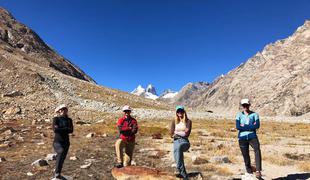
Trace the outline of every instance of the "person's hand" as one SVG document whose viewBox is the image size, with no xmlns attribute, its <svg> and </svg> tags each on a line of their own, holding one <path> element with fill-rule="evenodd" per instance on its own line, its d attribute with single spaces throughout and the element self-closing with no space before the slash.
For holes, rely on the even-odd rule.
<svg viewBox="0 0 310 180">
<path fill-rule="evenodd" d="M 255 120 L 254 125 L 256 125 L 256 121 Z"/>
<path fill-rule="evenodd" d="M 188 132 L 189 130 L 189 128 L 187 128 L 186 127 L 185 132 Z"/>
<path fill-rule="evenodd" d="M 60 127 L 58 125 L 54 125 L 55 129 L 56 128 Z"/>
<path fill-rule="evenodd" d="M 244 124 L 239 125 L 242 127 L 244 127 Z"/>
</svg>

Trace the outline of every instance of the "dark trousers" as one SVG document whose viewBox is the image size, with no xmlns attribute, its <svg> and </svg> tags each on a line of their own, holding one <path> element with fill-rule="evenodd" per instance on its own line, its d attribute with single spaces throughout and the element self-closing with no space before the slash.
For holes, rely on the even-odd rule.
<svg viewBox="0 0 310 180">
<path fill-rule="evenodd" d="M 239 140 L 239 146 L 242 153 L 246 169 L 246 170 L 248 173 L 252 173 L 251 162 L 249 152 L 249 146 L 250 146 L 254 149 L 255 157 L 256 167 L 256 171 L 261 171 L 262 169 L 262 160 L 261 155 L 260 144 L 257 138 L 253 139 L 247 140 Z"/>
<path fill-rule="evenodd" d="M 57 174 L 61 174 L 62 169 L 64 161 L 66 158 L 70 145 L 70 143 L 68 142 L 54 142 L 53 144 L 55 152 L 57 153 L 56 158 L 56 162 L 55 173 Z"/>
</svg>

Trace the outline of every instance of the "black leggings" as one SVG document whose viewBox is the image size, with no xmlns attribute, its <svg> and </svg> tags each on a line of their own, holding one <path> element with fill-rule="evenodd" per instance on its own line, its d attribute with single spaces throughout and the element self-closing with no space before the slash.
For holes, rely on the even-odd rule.
<svg viewBox="0 0 310 180">
<path fill-rule="evenodd" d="M 56 158 L 56 162 L 55 173 L 57 174 L 61 174 L 62 169 L 64 161 L 66 158 L 70 145 L 70 143 L 68 142 L 54 142 L 53 144 L 55 152 L 57 153 Z"/>
<path fill-rule="evenodd" d="M 262 169 L 262 164 L 261 155 L 260 144 L 257 138 L 253 139 L 247 140 L 239 140 L 239 143 L 240 149 L 242 153 L 246 169 L 246 170 L 248 173 L 252 173 L 251 162 L 249 152 L 249 144 L 254 150 L 255 155 L 256 169 L 257 171 L 261 171 Z"/>
</svg>

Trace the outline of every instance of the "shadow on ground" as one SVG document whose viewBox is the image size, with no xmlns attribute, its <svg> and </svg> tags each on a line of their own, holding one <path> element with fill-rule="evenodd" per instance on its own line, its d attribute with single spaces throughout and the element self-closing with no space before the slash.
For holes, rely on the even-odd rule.
<svg viewBox="0 0 310 180">
<path fill-rule="evenodd" d="M 310 173 L 303 173 L 299 174 L 289 174 L 289 175 L 285 177 L 280 177 L 272 180 L 297 180 L 295 179 L 301 180 L 305 180 L 309 178 L 310 178 Z"/>
</svg>

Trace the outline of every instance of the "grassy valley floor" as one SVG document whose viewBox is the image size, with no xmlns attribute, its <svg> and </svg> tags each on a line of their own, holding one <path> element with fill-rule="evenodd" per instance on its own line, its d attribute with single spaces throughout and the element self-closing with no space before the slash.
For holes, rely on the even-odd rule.
<svg viewBox="0 0 310 180">
<path fill-rule="evenodd" d="M 204 179 L 227 179 L 240 178 L 242 173 L 244 173 L 243 163 L 237 140 L 237 133 L 234 127 L 234 122 L 229 120 L 209 120 L 193 120 L 193 130 L 190 138 L 191 146 L 190 151 L 185 153 L 185 160 L 188 172 L 192 173 L 197 172 L 202 173 Z M 51 129 L 51 123 L 43 121 L 33 124 L 28 120 L 8 120 L 1 122 L 0 135 L 0 157 L 4 157 L 6 161 L 0 162 L 0 169 L 1 179 L 48 179 L 52 177 L 55 161 L 49 161 L 49 166 L 37 168 L 32 167 L 31 163 L 40 158 L 45 158 L 47 154 L 53 153 L 52 142 L 53 133 Z M 305 176 L 310 172 L 310 139 L 309 134 L 310 128 L 310 124 L 299 124 L 272 122 L 263 121 L 258 134 L 260 140 L 263 159 L 263 174 L 265 179 L 272 179 L 284 177 L 291 175 L 301 174 Z M 75 125 L 75 129 L 74 133 L 71 137 L 71 146 L 66 160 L 64 166 L 63 173 L 77 179 L 113 179 L 111 173 L 115 160 L 114 143 L 117 138 L 117 133 L 114 118 L 97 123 L 79 125 Z M 152 119 L 145 121 L 139 121 L 140 130 L 137 139 L 137 143 L 134 156 L 134 164 L 141 166 L 145 166 L 152 167 L 167 171 L 174 172 L 174 164 L 172 156 L 172 141 L 168 134 L 168 128 L 171 120 L 166 119 Z M 82 169 L 81 166 L 89 163 L 91 162 L 90 168 Z M 94 137 L 88 138 L 85 136 L 90 133 L 94 133 Z M 75 156 L 76 160 L 69 159 Z"/>
</svg>

